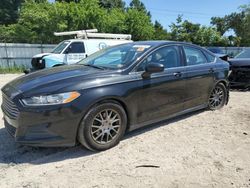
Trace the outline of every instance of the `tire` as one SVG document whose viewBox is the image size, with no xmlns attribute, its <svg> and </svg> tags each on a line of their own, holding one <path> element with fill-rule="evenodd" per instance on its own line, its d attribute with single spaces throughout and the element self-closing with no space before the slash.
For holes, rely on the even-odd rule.
<svg viewBox="0 0 250 188">
<path fill-rule="evenodd" d="M 94 151 L 101 151 L 109 149 L 117 145 L 120 141 L 124 135 L 126 130 L 127 124 L 127 116 L 125 111 L 121 105 L 117 103 L 113 102 L 106 102 L 95 106 L 91 108 L 87 114 L 85 115 L 80 124 L 78 131 L 78 141 L 84 146 L 88 149 Z"/>
<path fill-rule="evenodd" d="M 213 89 L 210 95 L 208 103 L 208 108 L 211 110 L 217 110 L 222 108 L 227 102 L 229 96 L 227 95 L 229 94 L 224 84 L 220 83 L 218 83 Z"/>
</svg>

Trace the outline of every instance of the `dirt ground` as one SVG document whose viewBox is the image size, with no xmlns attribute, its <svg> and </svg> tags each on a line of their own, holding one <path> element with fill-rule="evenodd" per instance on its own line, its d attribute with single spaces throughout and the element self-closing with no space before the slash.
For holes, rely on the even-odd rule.
<svg viewBox="0 0 250 188">
<path fill-rule="evenodd" d="M 88 151 L 81 146 L 69 148 L 33 148 L 16 144 L 8 134 L 4 128 L 2 118 L 0 121 L 0 188 L 11 187 L 92 187 L 96 188 L 103 187 L 174 187 L 190 187 L 194 188 L 213 187 L 250 187 L 250 92 L 242 92 L 234 91 L 230 93 L 230 101 L 228 105 L 219 111 L 201 111 L 177 118 L 129 133 L 121 142 L 118 146 L 107 151 L 97 153 Z M 0 75 L 0 87 L 10 80 L 19 75 Z"/>
</svg>

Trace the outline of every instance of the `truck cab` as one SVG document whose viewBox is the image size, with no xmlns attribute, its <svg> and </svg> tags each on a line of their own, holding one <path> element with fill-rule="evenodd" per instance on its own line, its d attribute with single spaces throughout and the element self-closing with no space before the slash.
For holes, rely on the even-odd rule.
<svg viewBox="0 0 250 188">
<path fill-rule="evenodd" d="M 57 36 L 76 34 L 77 38 L 75 39 L 65 40 L 60 43 L 49 53 L 44 53 L 33 56 L 31 63 L 32 66 L 31 71 L 34 71 L 46 68 L 49 68 L 58 66 L 74 64 L 99 50 L 103 49 L 110 46 L 131 42 L 131 35 L 120 34 L 98 33 L 92 33 L 93 30 L 80 30 L 82 31 L 76 31 L 56 33 L 54 34 Z"/>
</svg>

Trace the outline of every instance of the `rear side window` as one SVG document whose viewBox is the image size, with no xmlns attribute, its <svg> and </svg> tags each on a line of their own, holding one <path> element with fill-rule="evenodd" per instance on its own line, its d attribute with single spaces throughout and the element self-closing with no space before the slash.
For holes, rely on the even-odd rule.
<svg viewBox="0 0 250 188">
<path fill-rule="evenodd" d="M 71 43 L 67 50 L 67 53 L 85 53 L 85 51 L 84 44 L 81 42 L 75 42 Z"/>
<path fill-rule="evenodd" d="M 190 47 L 184 47 L 184 50 L 186 58 L 187 65 L 196 65 L 203 64 L 207 63 L 207 59 L 203 53 L 202 52 L 202 51 L 196 48 Z"/>
</svg>

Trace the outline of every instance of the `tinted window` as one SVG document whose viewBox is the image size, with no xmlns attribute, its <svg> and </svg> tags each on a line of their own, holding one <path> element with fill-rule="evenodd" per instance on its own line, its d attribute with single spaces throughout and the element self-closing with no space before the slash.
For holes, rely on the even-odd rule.
<svg viewBox="0 0 250 188">
<path fill-rule="evenodd" d="M 246 50 L 243 51 L 234 58 L 250 58 L 250 49 Z"/>
<path fill-rule="evenodd" d="M 52 52 L 52 53 L 56 53 L 57 54 L 61 53 L 64 49 L 70 42 L 71 41 L 64 41 L 62 42 L 55 47 Z"/>
<path fill-rule="evenodd" d="M 207 58 L 208 62 L 214 62 L 215 60 L 215 56 L 214 56 L 210 54 L 205 51 L 203 51 L 205 54 Z"/>
<path fill-rule="evenodd" d="M 207 63 L 207 60 L 205 56 L 202 52 L 201 50 L 195 48 L 189 47 L 184 47 L 184 49 L 186 57 L 187 65 L 195 65 Z"/>
<path fill-rule="evenodd" d="M 81 42 L 75 42 L 71 43 L 67 50 L 68 50 L 68 53 L 85 53 L 84 44 Z"/>
<path fill-rule="evenodd" d="M 165 68 L 170 68 L 177 67 L 181 66 L 181 65 L 178 52 L 178 48 L 174 46 L 166 46 L 168 47 L 164 47 L 157 50 L 152 53 L 142 62 L 137 70 L 140 71 L 141 71 L 145 70 L 145 66 L 149 63 L 158 63 L 163 64 Z"/>
</svg>

